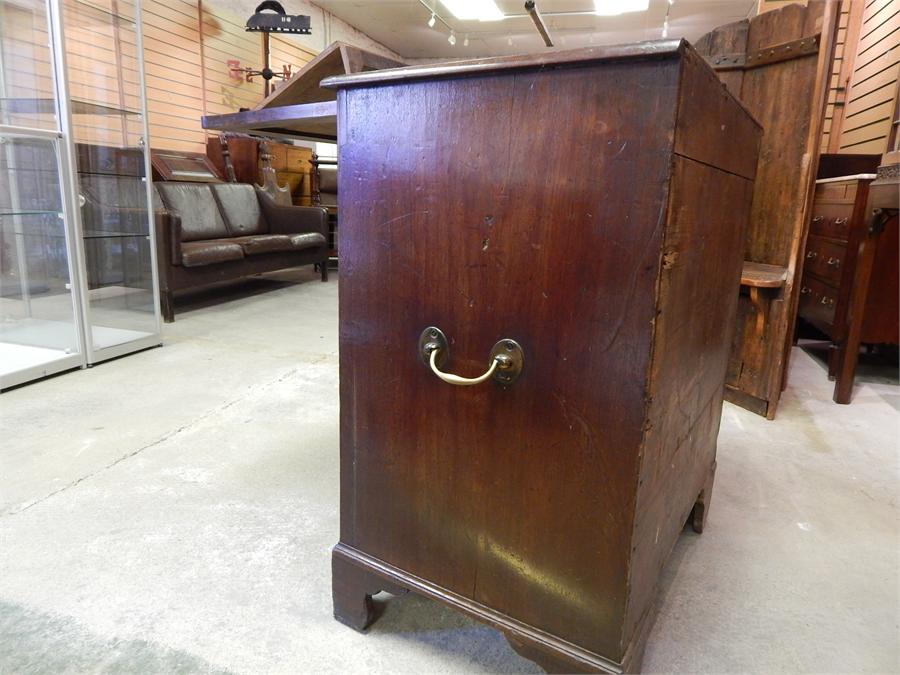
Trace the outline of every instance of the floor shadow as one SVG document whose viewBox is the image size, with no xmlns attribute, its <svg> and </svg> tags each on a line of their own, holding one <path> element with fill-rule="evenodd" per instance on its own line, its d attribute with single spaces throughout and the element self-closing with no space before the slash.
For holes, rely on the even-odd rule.
<svg viewBox="0 0 900 675">
<path fill-rule="evenodd" d="M 421 648 L 452 655 L 458 660 L 465 660 L 468 670 L 498 673 L 544 673 L 542 669 L 514 652 L 500 631 L 487 626 L 434 600 L 413 593 L 397 596 L 381 593 L 374 597 L 378 619 L 368 631 L 373 635 L 390 635 L 414 642 Z"/>
<path fill-rule="evenodd" d="M 860 352 L 855 379 L 856 383 L 885 384 L 900 385 L 900 369 L 898 371 L 897 350 L 888 348 L 877 349 L 870 349 L 863 348 Z M 828 369 L 828 357 L 830 341 L 801 340 L 797 345 L 810 356 L 826 374 Z"/>
<path fill-rule="evenodd" d="M 97 635 L 72 618 L 60 615 L 53 615 L 0 600 L 0 673 L 15 673 L 23 675 L 42 675 L 46 673 L 184 673 L 211 675 L 227 675 L 227 672 L 190 653 L 150 641 L 122 639 Z"/>
<path fill-rule="evenodd" d="M 178 314 L 209 308 L 291 287 L 309 283 L 321 283 L 319 274 L 310 268 L 286 270 L 250 277 L 241 280 L 221 283 L 177 294 L 175 300 L 176 321 Z"/>
</svg>

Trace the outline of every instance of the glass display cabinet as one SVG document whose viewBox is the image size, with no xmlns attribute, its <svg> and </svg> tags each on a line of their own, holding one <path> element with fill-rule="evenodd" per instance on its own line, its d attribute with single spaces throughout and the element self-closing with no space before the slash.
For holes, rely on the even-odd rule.
<svg viewBox="0 0 900 675">
<path fill-rule="evenodd" d="M 0 0 L 0 388 L 4 389 L 69 368 L 82 367 L 161 343 L 153 224 L 154 202 L 146 145 L 147 131 L 139 4 L 137 0 Z"/>
</svg>

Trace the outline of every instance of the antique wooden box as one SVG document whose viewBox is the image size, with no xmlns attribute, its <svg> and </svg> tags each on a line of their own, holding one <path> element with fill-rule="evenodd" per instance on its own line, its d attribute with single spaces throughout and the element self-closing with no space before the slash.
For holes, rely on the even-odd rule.
<svg viewBox="0 0 900 675">
<path fill-rule="evenodd" d="M 726 364 L 734 322 L 760 129 L 686 42 L 668 41 L 415 67 L 330 78 L 322 85 L 338 88 L 340 247 L 341 534 L 333 553 L 334 616 L 361 630 L 373 619 L 371 594 L 408 589 L 442 601 L 500 629 L 518 651 L 551 670 L 616 672 L 639 667 L 660 570 L 692 510 L 700 528 L 712 484 Z M 433 367 L 472 379 L 490 373 L 478 384 L 442 380 Z"/>
</svg>

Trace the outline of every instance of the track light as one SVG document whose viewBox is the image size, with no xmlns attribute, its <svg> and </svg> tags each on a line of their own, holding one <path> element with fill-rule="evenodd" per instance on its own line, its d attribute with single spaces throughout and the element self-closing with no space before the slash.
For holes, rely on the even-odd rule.
<svg viewBox="0 0 900 675">
<path fill-rule="evenodd" d="M 463 45 L 464 47 L 468 47 L 469 45 L 469 38 L 467 33 L 464 37 Z"/>
<path fill-rule="evenodd" d="M 435 26 L 436 20 L 436 15 L 433 11 L 432 13 L 427 23 L 427 24 L 429 28 L 433 28 Z"/>
<path fill-rule="evenodd" d="M 513 46 L 513 40 L 512 36 L 508 36 L 507 43 L 509 46 Z"/>
<path fill-rule="evenodd" d="M 448 42 L 451 46 L 455 46 L 457 39 L 454 32 L 451 29 L 451 32 L 448 38 Z"/>
</svg>

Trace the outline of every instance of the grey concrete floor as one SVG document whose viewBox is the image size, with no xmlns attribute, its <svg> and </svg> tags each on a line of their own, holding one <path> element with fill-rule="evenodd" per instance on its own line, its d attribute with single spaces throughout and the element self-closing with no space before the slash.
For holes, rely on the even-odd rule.
<svg viewBox="0 0 900 675">
<path fill-rule="evenodd" d="M 308 269 L 255 283 L 227 301 L 196 305 L 164 329 L 165 346 L 6 392 L 0 399 L 0 673 L 110 672 L 373 673 L 541 672 L 514 654 L 499 634 L 429 600 L 411 596 L 386 601 L 383 616 L 365 636 L 340 625 L 331 617 L 329 550 L 338 537 L 337 283 L 320 284 Z M 821 361 L 795 348 L 789 388 L 774 423 L 726 403 L 719 443 L 719 466 L 706 534 L 683 533 L 663 577 L 659 613 L 644 660 L 646 672 L 898 672 L 898 432 L 900 393 L 894 374 L 866 373 L 851 406 L 834 405 Z"/>
</svg>

